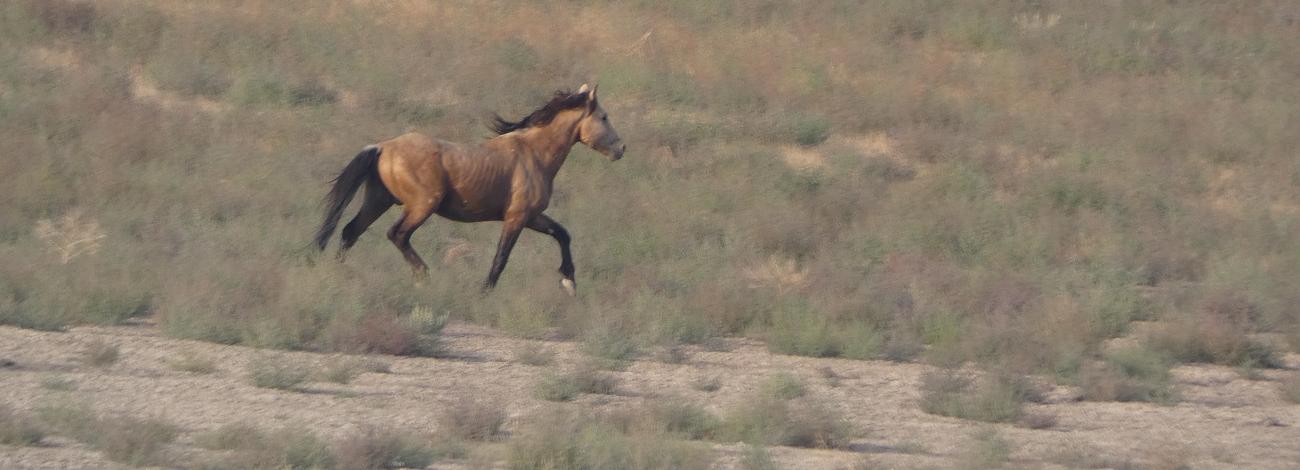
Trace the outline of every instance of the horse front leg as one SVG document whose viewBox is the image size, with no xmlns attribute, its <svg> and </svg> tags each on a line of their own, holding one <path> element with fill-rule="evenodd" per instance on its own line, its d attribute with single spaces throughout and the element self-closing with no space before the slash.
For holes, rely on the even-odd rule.
<svg viewBox="0 0 1300 470">
<path fill-rule="evenodd" d="M 570 247 L 571 237 L 565 228 L 554 220 L 543 214 L 539 214 L 528 222 L 527 227 L 532 230 L 549 235 L 555 239 L 559 245 L 561 254 L 561 263 L 559 271 L 562 275 L 561 285 L 570 296 L 576 296 L 575 269 L 572 259 Z"/>
<path fill-rule="evenodd" d="M 495 256 L 487 278 L 483 286 L 483 292 L 490 291 L 496 284 L 507 263 L 510 254 L 522 230 L 525 226 L 526 217 L 514 216 L 507 216 L 503 222 L 502 230 Z"/>
</svg>

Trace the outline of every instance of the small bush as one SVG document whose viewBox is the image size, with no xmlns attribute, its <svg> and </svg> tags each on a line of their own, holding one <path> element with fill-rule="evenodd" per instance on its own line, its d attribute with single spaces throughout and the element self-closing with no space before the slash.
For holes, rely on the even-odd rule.
<svg viewBox="0 0 1300 470">
<path fill-rule="evenodd" d="M 608 362 L 611 368 L 622 368 L 626 362 L 634 359 L 638 356 L 640 348 L 631 338 L 623 334 L 607 330 L 598 329 L 584 339 L 581 347 L 583 352 L 593 357 Z"/>
<path fill-rule="evenodd" d="M 542 366 L 549 365 L 553 362 L 556 355 L 554 351 L 532 343 L 525 343 L 514 350 L 514 361 L 533 366 Z"/>
<path fill-rule="evenodd" d="M 1079 380 L 1085 399 L 1097 401 L 1139 401 L 1166 404 L 1172 404 L 1178 400 L 1169 371 L 1169 361 L 1159 354 L 1143 348 L 1128 348 L 1107 353 L 1104 361 L 1088 364 L 1080 373 Z"/>
<path fill-rule="evenodd" d="M 718 376 L 699 376 L 691 382 L 691 388 L 695 390 L 710 393 L 719 390 L 722 385 L 721 378 Z"/>
<path fill-rule="evenodd" d="M 1279 368 L 1283 366 L 1281 359 L 1269 345 L 1250 338 L 1243 322 L 1232 322 L 1220 317 L 1209 315 L 1177 320 L 1152 333 L 1147 340 L 1151 349 L 1179 362 L 1199 362 L 1220 364 L 1251 368 Z"/>
<path fill-rule="evenodd" d="M 709 468 L 712 460 L 710 453 L 702 448 L 671 439 L 664 435 L 646 430 L 624 430 L 595 416 L 554 412 L 549 412 L 524 424 L 517 436 L 510 440 L 506 464 L 510 470 L 541 470 L 564 469 L 586 470 L 609 469 L 648 470 L 703 470 Z"/>
<path fill-rule="evenodd" d="M 292 390 L 307 380 L 311 372 L 301 364 L 279 357 L 262 357 L 254 360 L 249 364 L 248 373 L 252 383 L 255 387 L 282 390 Z"/>
<path fill-rule="evenodd" d="M 137 466 L 163 464 L 160 454 L 166 444 L 173 442 L 178 434 L 177 426 L 157 418 L 116 417 L 101 419 L 96 427 L 96 438 L 90 442 L 94 448 L 102 451 L 111 460 Z"/>
<path fill-rule="evenodd" d="M 218 370 L 214 362 L 209 358 L 198 355 L 192 352 L 185 352 L 179 357 L 167 363 L 171 369 L 178 371 L 196 374 L 211 374 Z"/>
<path fill-rule="evenodd" d="M 1283 398 L 1291 403 L 1300 404 L 1300 374 L 1292 374 L 1279 383 L 1279 390 Z"/>
<path fill-rule="evenodd" d="M 771 456 L 763 445 L 748 444 L 745 447 L 740 463 L 742 467 L 747 470 L 778 470 L 781 468 Z"/>
<path fill-rule="evenodd" d="M 953 371 L 927 373 L 922 378 L 922 390 L 921 409 L 927 413 L 985 422 L 1013 422 L 1021 416 L 1023 402 L 1031 398 L 1032 392 L 1025 381 L 1018 377 L 991 373 L 978 383 Z"/>
<path fill-rule="evenodd" d="M 1009 459 L 1011 451 L 1011 444 L 994 429 L 986 428 L 974 432 L 971 436 L 971 442 L 963 452 L 962 459 L 964 463 L 963 467 L 971 469 L 988 469 L 1001 468 Z"/>
<path fill-rule="evenodd" d="M 111 366 L 119 360 L 120 354 L 118 347 L 116 345 L 110 344 L 100 339 L 95 339 L 86 346 L 82 353 L 82 363 L 91 366 L 101 368 Z"/>
<path fill-rule="evenodd" d="M 91 408 L 86 404 L 69 402 L 41 405 L 36 410 L 37 416 L 41 423 L 52 433 L 66 436 L 84 442 L 90 442 L 96 437 L 98 420 Z"/>
<path fill-rule="evenodd" d="M 336 468 L 334 457 L 328 446 L 313 433 L 305 429 L 288 426 L 274 432 L 268 433 L 249 425 L 241 423 L 230 423 L 219 428 L 196 436 L 195 444 L 206 449 L 235 451 L 229 459 L 207 463 L 207 468 L 226 470 L 278 470 L 282 469 L 309 470 Z"/>
<path fill-rule="evenodd" d="M 1037 430 L 1046 429 L 1053 427 L 1057 424 L 1057 417 L 1055 414 L 1043 412 L 1037 412 L 1033 413 L 1026 413 L 1017 421 L 1017 425 L 1025 428 Z"/>
<path fill-rule="evenodd" d="M 358 375 L 362 372 L 361 365 L 356 361 L 347 359 L 343 359 L 326 366 L 321 372 L 321 378 L 326 381 L 341 384 L 348 384 Z"/>
<path fill-rule="evenodd" d="M 425 468 L 435 459 L 435 451 L 419 440 L 412 438 L 407 434 L 387 429 L 365 428 L 344 438 L 335 445 L 336 468 L 363 470 L 393 469 L 400 468 Z"/>
<path fill-rule="evenodd" d="M 765 393 L 772 397 L 783 400 L 788 400 L 804 396 L 806 392 L 806 387 L 800 379 L 788 373 L 783 372 L 772 376 L 763 386 Z"/>
<path fill-rule="evenodd" d="M 559 375 L 552 373 L 545 374 L 534 389 L 536 398 L 552 401 L 568 401 L 576 398 L 578 394 L 584 393 L 599 394 L 615 394 L 619 380 L 616 376 L 590 367 L 582 367 L 570 373 Z"/>
<path fill-rule="evenodd" d="M 649 412 L 653 419 L 661 428 L 665 432 L 682 438 L 695 440 L 712 438 L 721 426 L 721 422 L 717 417 L 698 406 L 687 402 L 676 400 L 661 400 L 649 406 Z"/>
<path fill-rule="evenodd" d="M 71 391 L 77 389 L 77 382 L 69 378 L 50 376 L 42 379 L 41 383 L 41 387 L 48 390 L 61 391 Z"/>
<path fill-rule="evenodd" d="M 18 413 L 9 406 L 4 404 L 0 404 L 0 444 L 6 445 L 25 446 L 39 444 L 45 435 L 45 430 L 29 417 Z"/>
<path fill-rule="evenodd" d="M 723 435 L 730 439 L 774 445 L 817 448 L 840 448 L 847 445 L 853 434 L 851 428 L 841 415 L 833 412 L 820 403 L 806 397 L 793 400 L 784 400 L 768 396 L 761 396 L 745 402 L 727 415 L 722 428 Z"/>
<path fill-rule="evenodd" d="M 260 430 L 253 426 L 242 422 L 232 422 L 221 426 L 216 429 L 198 434 L 194 439 L 195 446 L 211 450 L 226 450 L 249 449 L 262 444 L 267 438 Z"/>
<path fill-rule="evenodd" d="M 539 399 L 559 402 L 574 400 L 581 392 L 577 384 L 567 376 L 549 372 L 544 374 L 534 387 L 534 396 Z"/>
<path fill-rule="evenodd" d="M 506 421 L 507 415 L 504 406 L 500 403 L 462 398 L 446 408 L 441 417 L 439 431 L 460 439 L 476 441 L 486 441 L 497 437 Z"/>
</svg>

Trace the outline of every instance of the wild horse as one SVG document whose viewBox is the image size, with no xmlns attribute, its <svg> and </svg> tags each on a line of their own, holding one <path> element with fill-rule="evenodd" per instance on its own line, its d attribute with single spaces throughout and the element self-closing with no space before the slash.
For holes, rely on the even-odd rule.
<svg viewBox="0 0 1300 470">
<path fill-rule="evenodd" d="M 483 288 L 489 291 L 498 281 L 517 238 L 525 227 L 551 236 L 558 242 L 561 254 L 562 285 L 571 296 L 577 293 L 568 232 L 557 222 L 544 214 L 552 194 L 553 181 L 574 143 L 581 142 L 614 161 L 622 157 L 626 148 L 597 100 L 596 88 L 583 85 L 575 92 L 557 92 L 549 102 L 515 123 L 495 116 L 490 128 L 499 135 L 478 145 L 465 145 L 431 138 L 414 132 L 366 147 L 340 172 L 327 196 L 325 218 L 314 240 L 323 251 L 343 212 L 363 182 L 367 188 L 359 212 L 342 230 L 338 255 L 340 259 L 370 225 L 394 204 L 403 206 L 401 215 L 388 232 L 388 239 L 400 250 L 417 278 L 427 276 L 428 267 L 409 243 L 412 235 L 433 213 L 458 222 L 503 221 L 495 257 Z"/>
</svg>

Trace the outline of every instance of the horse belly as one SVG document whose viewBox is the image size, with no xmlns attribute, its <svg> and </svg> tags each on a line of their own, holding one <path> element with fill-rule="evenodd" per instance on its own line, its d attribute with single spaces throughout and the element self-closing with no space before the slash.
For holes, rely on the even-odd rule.
<svg viewBox="0 0 1300 470">
<path fill-rule="evenodd" d="M 467 198 L 456 192 L 451 192 L 445 196 L 437 212 L 441 216 L 452 220 L 464 222 L 473 222 L 495 220 L 501 220 L 504 212 L 504 207 L 494 201 L 477 198 Z"/>
</svg>

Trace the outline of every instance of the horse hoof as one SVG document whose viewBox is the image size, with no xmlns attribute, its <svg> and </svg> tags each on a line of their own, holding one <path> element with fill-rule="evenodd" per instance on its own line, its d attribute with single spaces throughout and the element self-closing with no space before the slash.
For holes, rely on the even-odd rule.
<svg viewBox="0 0 1300 470">
<path fill-rule="evenodd" d="M 561 284 L 564 289 L 571 297 L 576 296 L 576 286 L 573 280 L 565 278 L 561 280 Z"/>
</svg>

